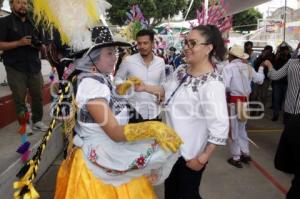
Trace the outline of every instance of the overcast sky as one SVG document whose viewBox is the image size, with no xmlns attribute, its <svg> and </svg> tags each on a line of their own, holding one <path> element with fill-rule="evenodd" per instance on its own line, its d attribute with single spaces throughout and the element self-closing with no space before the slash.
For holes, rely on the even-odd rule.
<svg viewBox="0 0 300 199">
<path fill-rule="evenodd" d="M 273 0 L 271 1 L 263 4 L 257 7 L 263 14 L 264 12 L 265 18 L 269 10 L 270 11 L 274 11 L 275 9 L 279 7 L 284 6 L 284 4 L 285 0 Z M 292 8 L 298 8 L 297 6 L 299 5 L 296 3 L 300 1 L 300 0 L 287 0 L 287 6 L 288 6 Z M 9 10 L 9 6 L 8 1 L 10 0 L 4 0 L 4 2 L 3 9 L 8 10 Z"/>
</svg>

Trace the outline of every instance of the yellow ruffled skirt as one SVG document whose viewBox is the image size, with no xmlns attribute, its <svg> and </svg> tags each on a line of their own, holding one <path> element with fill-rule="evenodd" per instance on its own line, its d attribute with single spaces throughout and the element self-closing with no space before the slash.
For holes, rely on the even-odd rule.
<svg viewBox="0 0 300 199">
<path fill-rule="evenodd" d="M 55 199 L 158 199 L 154 191 L 152 186 L 149 182 L 144 176 L 133 179 L 129 182 L 118 187 L 108 184 L 106 184 L 99 179 L 95 177 L 91 171 L 87 167 L 83 158 L 83 154 L 81 149 L 76 149 L 72 155 L 67 159 L 63 161 L 58 173 L 57 178 L 56 186 Z"/>
</svg>

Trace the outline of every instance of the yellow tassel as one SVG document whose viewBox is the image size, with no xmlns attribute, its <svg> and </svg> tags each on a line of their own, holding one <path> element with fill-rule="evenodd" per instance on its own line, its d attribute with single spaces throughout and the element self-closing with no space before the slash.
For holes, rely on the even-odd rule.
<svg viewBox="0 0 300 199">
<path fill-rule="evenodd" d="M 36 199 L 40 197 L 39 196 L 35 189 L 33 187 L 32 183 L 30 179 L 33 173 L 35 166 L 35 162 L 32 160 L 29 161 L 30 166 L 28 170 L 24 176 L 18 181 L 13 183 L 13 188 L 16 189 L 21 189 L 25 186 L 28 186 L 29 190 L 33 193 L 28 196 L 28 193 L 24 195 L 24 198 L 32 199 Z M 14 193 L 14 199 L 19 199 L 20 197 L 20 190 Z M 30 196 L 32 195 L 33 197 Z"/>
<path fill-rule="evenodd" d="M 14 192 L 14 194 L 13 198 L 16 199 L 20 199 L 20 191 L 16 191 L 18 192 Z"/>
<path fill-rule="evenodd" d="M 23 199 L 39 199 L 40 197 L 40 196 L 34 187 L 32 183 L 31 182 L 28 186 L 29 190 L 29 192 L 25 194 Z"/>
</svg>

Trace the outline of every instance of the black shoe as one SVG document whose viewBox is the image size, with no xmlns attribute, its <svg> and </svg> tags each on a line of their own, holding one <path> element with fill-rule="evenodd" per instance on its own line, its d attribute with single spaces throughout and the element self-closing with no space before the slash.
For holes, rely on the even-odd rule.
<svg viewBox="0 0 300 199">
<path fill-rule="evenodd" d="M 227 160 L 228 163 L 235 167 L 239 168 L 243 168 L 243 166 L 240 160 L 235 160 L 232 158 L 231 158 Z"/>
<path fill-rule="evenodd" d="M 250 156 L 246 155 L 241 155 L 240 161 L 246 164 L 249 164 L 251 161 L 252 160 Z"/>
</svg>

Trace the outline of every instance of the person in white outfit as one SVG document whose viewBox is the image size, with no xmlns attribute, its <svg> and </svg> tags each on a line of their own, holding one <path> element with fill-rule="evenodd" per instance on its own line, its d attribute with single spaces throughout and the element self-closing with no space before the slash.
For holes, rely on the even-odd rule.
<svg viewBox="0 0 300 199">
<path fill-rule="evenodd" d="M 228 159 L 228 163 L 236 167 L 241 168 L 243 167 L 241 162 L 248 163 L 251 161 L 249 147 L 249 139 L 246 130 L 246 121 L 238 117 L 237 111 L 237 104 L 245 105 L 251 92 L 251 81 L 258 84 L 262 84 L 264 79 L 263 68 L 261 65 L 257 73 L 250 65 L 243 62 L 250 56 L 245 53 L 242 47 L 235 44 L 229 51 L 229 64 L 223 68 L 223 75 L 224 81 L 226 85 L 226 89 L 229 96 L 229 107 L 231 131 L 231 138 L 232 142 L 230 145 L 230 149 L 232 157 Z"/>
</svg>

